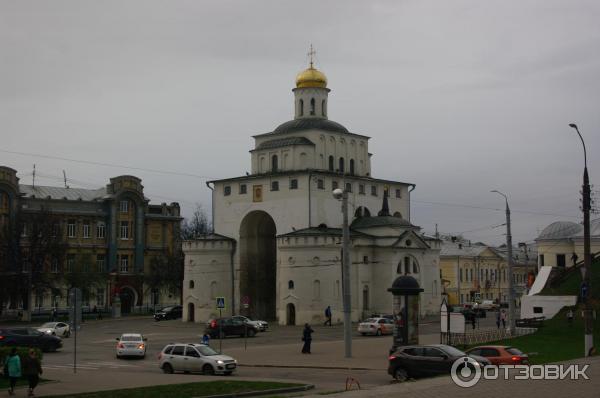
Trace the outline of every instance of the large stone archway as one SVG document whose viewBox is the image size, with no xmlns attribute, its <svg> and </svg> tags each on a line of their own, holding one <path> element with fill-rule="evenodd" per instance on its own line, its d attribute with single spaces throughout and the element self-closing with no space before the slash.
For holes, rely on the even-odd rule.
<svg viewBox="0 0 600 398">
<path fill-rule="evenodd" d="M 271 216 L 263 211 L 252 211 L 243 218 L 240 228 L 240 297 L 249 296 L 249 309 L 241 309 L 247 316 L 268 320 L 276 320 L 276 226 Z"/>
</svg>

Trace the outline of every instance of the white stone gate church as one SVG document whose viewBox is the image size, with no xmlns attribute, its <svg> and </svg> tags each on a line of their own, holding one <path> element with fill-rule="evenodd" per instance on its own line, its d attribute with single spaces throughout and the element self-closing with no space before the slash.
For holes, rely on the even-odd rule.
<svg viewBox="0 0 600 398">
<path fill-rule="evenodd" d="M 387 290 L 398 275 L 407 273 L 416 277 L 424 291 L 421 297 L 421 315 L 438 312 L 440 303 L 439 241 L 421 235 L 418 228 L 410 223 L 410 194 L 415 184 L 377 179 L 372 176 L 368 137 L 348 131 L 344 126 L 328 119 L 328 89 L 325 75 L 313 67 L 312 61 L 310 67 L 296 77 L 294 119 L 280 125 L 270 132 L 254 136 L 256 146 L 251 151 L 251 174 L 212 182 L 214 234 L 183 243 L 185 258 L 184 297 L 184 321 L 203 322 L 216 314 L 215 297 L 224 296 L 228 305 L 224 314 L 240 313 L 255 318 L 278 321 L 281 325 L 323 322 L 325 307 L 331 305 L 334 321 L 342 320 L 341 261 L 341 203 L 332 197 L 332 190 L 339 187 L 348 191 L 351 222 L 351 267 L 352 317 L 355 321 L 375 313 L 391 313 L 392 296 Z M 246 296 L 250 306 L 244 309 L 240 302 Z"/>
</svg>

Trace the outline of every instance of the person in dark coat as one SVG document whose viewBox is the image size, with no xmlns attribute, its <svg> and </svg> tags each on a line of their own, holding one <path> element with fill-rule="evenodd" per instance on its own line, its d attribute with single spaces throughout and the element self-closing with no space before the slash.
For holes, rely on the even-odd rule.
<svg viewBox="0 0 600 398">
<path fill-rule="evenodd" d="M 302 350 L 303 355 L 304 354 L 311 354 L 311 350 L 312 334 L 314 331 L 310 326 L 308 323 L 306 323 L 303 331 L 303 335 L 302 340 L 304 343 Z"/>
<path fill-rule="evenodd" d="M 331 308 L 332 307 L 328 306 L 327 307 L 325 310 L 325 314 L 326 320 L 324 324 L 324 326 L 327 325 L 332 326 L 332 313 Z"/>
<path fill-rule="evenodd" d="M 34 396 L 34 388 L 38 385 L 39 381 L 39 377 L 42 373 L 41 360 L 37 358 L 36 351 L 30 348 L 28 357 L 24 359 L 22 364 L 23 372 L 23 376 L 27 378 L 29 385 L 29 389 L 28 396 Z"/>
</svg>

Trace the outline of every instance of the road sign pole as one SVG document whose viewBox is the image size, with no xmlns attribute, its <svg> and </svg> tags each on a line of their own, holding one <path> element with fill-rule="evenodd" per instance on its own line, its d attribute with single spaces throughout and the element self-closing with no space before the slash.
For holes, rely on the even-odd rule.
<svg viewBox="0 0 600 398">
<path fill-rule="evenodd" d="M 77 346 L 77 295 L 77 291 L 74 291 L 73 298 L 73 315 L 74 337 L 74 350 L 73 369 L 75 375 L 76 373 L 76 368 Z"/>
<path fill-rule="evenodd" d="M 222 311 L 223 310 L 219 309 L 219 353 L 222 353 L 222 341 L 224 337 L 222 333 Z"/>
</svg>

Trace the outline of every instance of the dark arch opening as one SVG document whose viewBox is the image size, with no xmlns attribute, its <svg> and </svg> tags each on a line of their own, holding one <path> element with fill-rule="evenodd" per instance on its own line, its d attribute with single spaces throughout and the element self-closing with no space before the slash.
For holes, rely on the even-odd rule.
<svg viewBox="0 0 600 398">
<path fill-rule="evenodd" d="M 341 157 L 339 159 L 339 170 L 337 170 L 341 173 L 344 173 L 345 163 L 344 159 L 345 158 Z"/>
<path fill-rule="evenodd" d="M 350 175 L 354 175 L 355 171 L 355 164 L 354 159 L 350 159 L 349 166 L 349 171 Z"/>
<path fill-rule="evenodd" d="M 315 111 L 316 106 L 315 99 L 313 98 L 311 98 L 310 105 L 310 113 L 311 115 L 315 115 L 316 113 L 316 109 Z"/>
<path fill-rule="evenodd" d="M 371 215 L 371 214 L 368 208 L 361 206 L 359 206 L 356 210 L 354 216 L 354 217 L 358 218 L 365 217 L 370 217 Z"/>
<path fill-rule="evenodd" d="M 286 325 L 291 326 L 292 326 L 296 324 L 295 317 L 295 308 L 294 304 L 290 303 L 288 303 L 286 307 Z"/>
<path fill-rule="evenodd" d="M 300 99 L 299 102 L 299 116 L 303 116 L 304 110 L 304 103 L 302 99 Z"/>
<path fill-rule="evenodd" d="M 240 227 L 240 297 L 247 296 L 251 298 L 249 308 L 245 310 L 246 315 L 273 321 L 276 317 L 276 226 L 271 216 L 263 211 L 252 211 L 245 216 Z"/>
<path fill-rule="evenodd" d="M 278 170 L 278 157 L 277 155 L 273 155 L 272 158 L 272 172 L 277 172 Z"/>
<path fill-rule="evenodd" d="M 328 160 L 329 162 L 329 171 L 334 171 L 334 158 L 333 156 L 329 156 Z"/>
<path fill-rule="evenodd" d="M 326 102 L 324 98 L 322 101 L 322 116 L 325 117 L 326 115 Z"/>
</svg>

